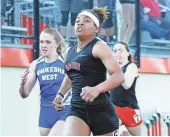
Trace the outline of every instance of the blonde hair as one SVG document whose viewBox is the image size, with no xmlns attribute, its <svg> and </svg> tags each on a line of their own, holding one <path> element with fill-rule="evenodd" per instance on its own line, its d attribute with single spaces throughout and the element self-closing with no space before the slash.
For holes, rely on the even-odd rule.
<svg viewBox="0 0 170 137">
<path fill-rule="evenodd" d="M 59 45 L 57 48 L 56 52 L 60 54 L 63 53 L 64 53 L 64 52 L 66 48 L 65 49 L 65 44 L 64 40 L 62 36 L 58 30 L 54 28 L 47 28 L 42 31 L 43 32 L 49 34 L 52 36 L 53 36 L 54 39 L 57 45 Z"/>
</svg>

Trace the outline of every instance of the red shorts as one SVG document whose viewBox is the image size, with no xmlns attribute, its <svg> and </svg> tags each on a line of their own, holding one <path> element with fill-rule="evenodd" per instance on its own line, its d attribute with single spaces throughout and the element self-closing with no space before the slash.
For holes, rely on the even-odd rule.
<svg viewBox="0 0 170 137">
<path fill-rule="evenodd" d="M 124 125 L 128 127 L 135 127 L 141 124 L 142 123 L 142 119 L 141 114 L 139 109 L 134 109 L 127 107 L 119 107 L 115 105 L 114 106 L 115 108 L 118 116 Z"/>
</svg>

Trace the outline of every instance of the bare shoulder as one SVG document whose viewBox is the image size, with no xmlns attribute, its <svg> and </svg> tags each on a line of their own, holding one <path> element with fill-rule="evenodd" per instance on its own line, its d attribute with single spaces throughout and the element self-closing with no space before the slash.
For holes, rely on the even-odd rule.
<svg viewBox="0 0 170 137">
<path fill-rule="evenodd" d="M 36 67 L 37 64 L 43 62 L 44 61 L 44 57 L 42 56 L 39 57 L 39 58 L 33 61 L 32 62 L 29 67 L 30 72 L 31 71 L 35 71 Z"/>
<path fill-rule="evenodd" d="M 35 61 L 35 63 L 39 63 L 43 62 L 45 58 L 43 57 L 45 56 L 41 56 L 37 59 L 33 61 Z"/>
<path fill-rule="evenodd" d="M 112 51 L 111 50 L 107 44 L 107 43 L 101 40 L 97 42 L 94 46 L 92 52 L 95 58 L 96 57 L 102 57 L 104 55 L 112 55 Z"/>
<path fill-rule="evenodd" d="M 125 70 L 131 73 L 131 74 L 135 74 L 135 76 L 138 76 L 138 68 L 136 64 L 134 63 L 132 63 L 127 66 L 127 70 Z"/>
<path fill-rule="evenodd" d="M 98 49 L 105 48 L 109 48 L 106 42 L 102 40 L 99 40 L 99 42 L 98 40 L 94 46 L 94 48 L 100 48 Z"/>
<path fill-rule="evenodd" d="M 136 70 L 138 69 L 136 64 L 134 63 L 130 63 L 127 68 L 127 69 L 131 69 Z"/>
</svg>

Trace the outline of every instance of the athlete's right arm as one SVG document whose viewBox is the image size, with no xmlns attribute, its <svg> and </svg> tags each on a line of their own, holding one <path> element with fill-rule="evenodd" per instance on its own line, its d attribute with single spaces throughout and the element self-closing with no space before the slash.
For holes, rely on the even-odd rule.
<svg viewBox="0 0 170 137">
<path fill-rule="evenodd" d="M 66 74 L 64 78 L 61 86 L 58 92 L 58 93 L 63 95 L 64 96 L 69 90 L 69 88 L 70 90 L 72 86 L 71 85 L 71 81 L 67 74 Z M 64 55 L 65 60 L 66 60 L 68 53 L 70 49 L 69 47 L 68 49 L 66 49 L 63 55 Z"/>
<path fill-rule="evenodd" d="M 61 104 L 63 97 L 64 99 L 64 95 L 69 91 L 70 88 L 71 90 L 72 84 L 71 86 L 71 81 L 67 74 L 66 74 L 61 86 L 53 102 L 54 106 L 55 107 L 57 111 L 61 110 L 65 107 Z"/>
<path fill-rule="evenodd" d="M 66 74 L 61 85 L 59 90 L 53 102 L 54 105 L 57 110 L 59 110 L 63 109 L 63 106 L 61 105 L 62 99 L 63 99 L 65 94 L 69 91 L 70 88 L 71 90 L 72 84 L 71 86 L 71 81 L 67 74 Z M 70 49 L 68 49 L 64 52 L 64 55 L 63 53 L 65 60 L 67 57 L 68 53 Z"/>
<path fill-rule="evenodd" d="M 30 93 L 36 82 L 36 78 L 37 79 L 35 71 L 36 67 L 36 62 L 38 61 L 33 61 L 30 65 L 30 66 L 26 73 L 23 74 L 21 83 L 19 91 L 22 98 L 24 98 L 28 97 Z"/>
</svg>

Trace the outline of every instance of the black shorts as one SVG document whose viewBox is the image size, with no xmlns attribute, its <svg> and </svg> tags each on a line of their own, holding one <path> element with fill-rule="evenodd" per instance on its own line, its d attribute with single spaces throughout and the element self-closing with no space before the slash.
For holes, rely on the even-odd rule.
<svg viewBox="0 0 170 137">
<path fill-rule="evenodd" d="M 75 116 L 81 119 L 88 125 L 90 129 L 94 136 L 95 135 L 101 135 L 113 132 L 113 131 L 118 130 L 119 126 L 119 120 L 115 110 L 111 102 L 105 106 L 100 108 L 91 108 L 87 107 L 85 108 L 71 107 L 71 110 L 67 116 Z"/>
</svg>

